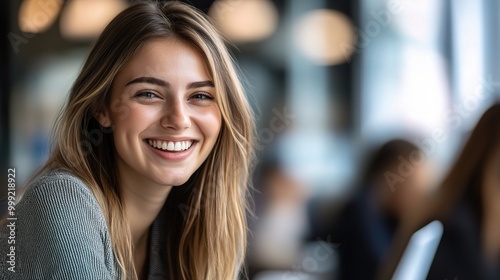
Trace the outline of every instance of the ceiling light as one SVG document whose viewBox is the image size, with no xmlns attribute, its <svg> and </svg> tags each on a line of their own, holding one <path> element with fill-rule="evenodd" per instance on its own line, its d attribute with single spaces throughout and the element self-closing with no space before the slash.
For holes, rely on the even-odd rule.
<svg viewBox="0 0 500 280">
<path fill-rule="evenodd" d="M 268 0 L 244 0 L 239 1 L 229 0 L 216 0 L 210 8 L 208 13 L 213 19 L 215 23 L 224 35 L 229 39 L 235 42 L 245 42 L 258 41 L 266 38 L 273 34 L 276 28 L 278 20 L 278 13 L 273 3 Z"/>
<path fill-rule="evenodd" d="M 354 27 L 348 17 L 337 11 L 325 9 L 319 9 L 307 13 L 301 17 L 299 19 L 294 26 L 293 37 L 295 43 L 300 51 L 307 57 L 316 63 L 322 65 L 333 65 L 342 63 L 349 60 L 355 48 L 355 38 Z"/>
<path fill-rule="evenodd" d="M 62 35 L 67 38 L 76 39 L 91 39 L 97 37 L 105 27 L 113 18 L 127 7 L 127 3 L 122 0 L 73 0 L 68 2 L 61 16 L 60 29 Z"/>
<path fill-rule="evenodd" d="M 62 0 L 26 0 L 22 2 L 19 10 L 18 21 L 19 27 L 22 32 L 33 33 L 38 33 L 46 31 L 55 21 L 61 9 L 62 5 Z"/>
</svg>

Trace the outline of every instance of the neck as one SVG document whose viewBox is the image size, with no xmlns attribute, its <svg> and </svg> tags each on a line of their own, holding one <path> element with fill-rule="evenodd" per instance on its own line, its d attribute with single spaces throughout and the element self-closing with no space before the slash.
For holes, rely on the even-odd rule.
<svg viewBox="0 0 500 280">
<path fill-rule="evenodd" d="M 143 185 L 134 185 L 136 188 L 140 186 L 140 190 L 134 189 L 134 186 L 126 187 L 127 186 L 122 185 L 122 191 L 124 202 L 133 242 L 136 246 L 143 238 L 147 238 L 148 231 L 151 225 L 161 210 L 172 187 L 163 187 L 166 189 L 161 191 L 144 190 L 148 188 Z"/>
<path fill-rule="evenodd" d="M 498 262 L 500 255 L 500 225 L 498 222 L 498 218 L 500 214 L 500 189 L 498 188 L 500 181 L 499 173 L 498 172 L 500 165 L 500 145 L 496 153 L 496 157 L 492 157 L 484 169 L 483 178 L 483 184 L 481 187 L 482 194 L 483 220 L 482 230 L 483 246 L 487 259 L 493 263 Z"/>
<path fill-rule="evenodd" d="M 133 172 L 120 172 L 120 179 L 121 183 L 120 187 L 128 221 L 131 232 L 132 241 L 135 248 L 141 247 L 141 245 L 147 244 L 148 233 L 151 225 L 158 215 L 164 205 L 172 187 L 168 186 L 159 185 L 142 177 L 133 176 L 137 174 Z"/>
<path fill-rule="evenodd" d="M 137 173 L 123 164 L 118 163 L 118 172 L 120 180 L 120 189 L 124 207 L 126 211 L 126 216 L 129 226 L 132 240 L 134 264 L 138 279 L 145 279 L 147 272 L 149 229 L 163 207 L 172 187 L 158 184 Z"/>
<path fill-rule="evenodd" d="M 483 225 L 483 229 L 482 233 L 483 241 L 482 239 L 484 253 L 487 260 L 493 263 L 497 262 L 500 257 L 500 226 L 498 226 L 498 216 L 492 218 L 486 218 Z"/>
<path fill-rule="evenodd" d="M 499 260 L 500 256 L 500 225 L 498 222 L 498 218 L 500 214 L 500 204 L 497 202 L 500 197 L 499 195 L 498 198 L 492 199 L 484 200 L 483 205 L 483 214 L 482 233 L 482 237 L 483 249 L 485 253 L 487 259 L 493 262 Z M 490 196 L 494 196 L 491 193 Z"/>
</svg>

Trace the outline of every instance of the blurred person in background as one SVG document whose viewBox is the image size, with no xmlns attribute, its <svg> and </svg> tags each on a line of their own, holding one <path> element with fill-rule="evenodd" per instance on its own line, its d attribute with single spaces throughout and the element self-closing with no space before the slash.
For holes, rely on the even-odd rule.
<svg viewBox="0 0 500 280">
<path fill-rule="evenodd" d="M 367 162 L 363 173 L 358 184 L 360 188 L 358 194 L 349 202 L 341 213 L 335 232 L 335 241 L 340 243 L 338 249 L 340 260 L 340 279 L 346 280 L 355 279 L 374 279 L 380 264 L 386 257 L 397 228 L 401 221 L 413 215 L 414 211 L 422 206 L 429 192 L 431 174 L 428 162 L 420 148 L 407 140 L 395 139 L 386 143 L 373 153 Z"/>
<path fill-rule="evenodd" d="M 303 250 L 303 244 L 307 229 L 306 203 L 307 199 L 305 188 L 290 174 L 286 170 L 275 156 L 269 156 L 260 164 L 258 175 L 256 179 L 256 187 L 260 193 L 256 197 L 256 219 L 252 230 L 249 252 L 249 261 L 252 274 L 264 270 L 291 270 L 296 263 Z"/>
<path fill-rule="evenodd" d="M 485 112 L 477 124 L 457 159 L 442 183 L 436 195 L 432 200 L 428 207 L 417 216 L 401 224 L 388 264 L 381 270 L 380 279 L 389 279 L 393 273 L 412 234 L 421 227 L 434 220 L 440 220 L 444 227 L 444 232 L 432 264 L 427 278 L 432 280 L 455 279 L 500 280 L 500 103 L 496 103 Z"/>
</svg>

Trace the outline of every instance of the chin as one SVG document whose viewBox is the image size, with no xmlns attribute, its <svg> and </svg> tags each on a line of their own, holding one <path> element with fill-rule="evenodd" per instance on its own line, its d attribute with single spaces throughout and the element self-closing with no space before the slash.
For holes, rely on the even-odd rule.
<svg viewBox="0 0 500 280">
<path fill-rule="evenodd" d="M 170 176 L 158 177 L 157 176 L 156 180 L 154 180 L 157 184 L 167 186 L 179 186 L 184 184 L 189 180 L 189 176 L 176 176 L 168 175 Z"/>
</svg>

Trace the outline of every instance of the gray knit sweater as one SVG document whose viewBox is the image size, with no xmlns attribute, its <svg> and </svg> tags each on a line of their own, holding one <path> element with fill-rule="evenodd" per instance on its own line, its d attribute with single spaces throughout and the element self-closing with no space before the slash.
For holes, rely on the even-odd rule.
<svg viewBox="0 0 500 280">
<path fill-rule="evenodd" d="M 10 220 L 0 228 L 0 279 L 62 279 L 66 280 L 75 279 L 95 280 L 120 279 L 119 268 L 115 260 L 110 237 L 104 216 L 94 196 L 88 187 L 79 179 L 70 173 L 64 172 L 47 172 L 28 187 L 23 197 L 17 204 L 15 210 L 16 221 Z M 167 279 L 165 245 L 161 236 L 165 229 L 165 219 L 160 219 L 161 213 L 151 227 L 149 250 L 149 279 Z M 12 226 L 8 227 L 10 222 L 15 222 L 15 244 L 9 244 Z M 15 263 L 9 262 L 12 258 L 12 250 L 15 254 Z"/>
</svg>

